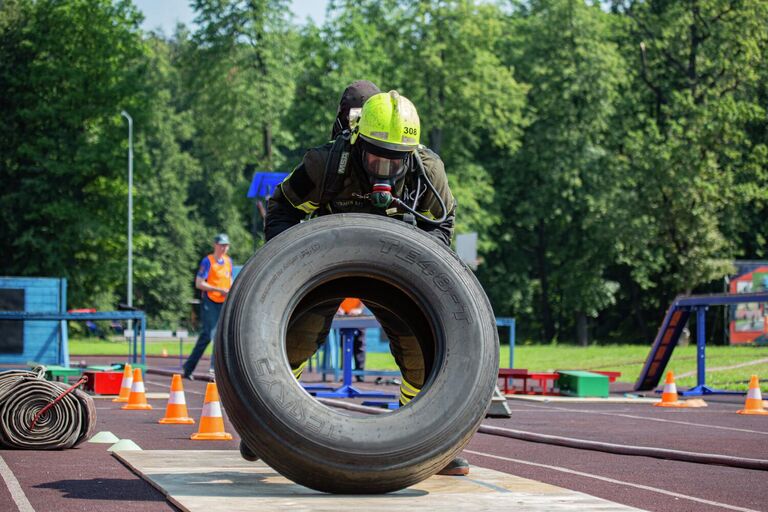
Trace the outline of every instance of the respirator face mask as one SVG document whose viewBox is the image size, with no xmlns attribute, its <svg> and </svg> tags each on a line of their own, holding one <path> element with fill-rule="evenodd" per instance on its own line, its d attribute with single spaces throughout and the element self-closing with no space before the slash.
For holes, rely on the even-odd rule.
<svg viewBox="0 0 768 512">
<path fill-rule="evenodd" d="M 392 184 L 402 175 L 405 169 L 406 155 L 404 154 L 398 158 L 388 158 L 374 154 L 368 151 L 364 150 L 362 155 L 363 157 L 363 166 L 367 174 L 371 177 L 373 182 L 388 182 Z"/>
<path fill-rule="evenodd" d="M 373 144 L 365 140 L 358 140 L 360 155 L 361 153 L 362 166 L 369 179 L 371 184 L 388 182 L 391 186 L 406 173 L 408 160 L 411 153 L 409 152 L 390 150 Z"/>
<path fill-rule="evenodd" d="M 405 173 L 407 169 L 407 160 L 409 153 L 391 151 L 381 148 L 374 148 L 369 144 L 365 144 L 361 149 L 362 162 L 363 168 L 372 186 L 370 198 L 375 207 L 386 208 L 391 204 L 394 198 L 392 191 L 396 183 Z"/>
</svg>

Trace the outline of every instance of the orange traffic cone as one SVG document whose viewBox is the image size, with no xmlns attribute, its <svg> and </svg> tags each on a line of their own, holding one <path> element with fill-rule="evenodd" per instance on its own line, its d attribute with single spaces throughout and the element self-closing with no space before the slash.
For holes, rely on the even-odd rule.
<svg viewBox="0 0 768 512">
<path fill-rule="evenodd" d="M 149 410 L 153 407 L 147 403 L 144 385 L 141 370 L 139 367 L 134 370 L 132 387 L 127 404 L 121 407 L 121 409 L 128 410 Z"/>
<path fill-rule="evenodd" d="M 751 378 L 747 395 L 744 409 L 737 411 L 738 414 L 753 415 L 768 415 L 768 410 L 765 409 L 763 403 L 757 375 L 752 375 Z"/>
<path fill-rule="evenodd" d="M 124 368 L 119 395 L 117 398 L 113 399 L 113 402 L 128 402 L 129 396 L 131 391 L 133 380 L 131 364 L 126 364 Z"/>
<path fill-rule="evenodd" d="M 195 440 L 232 440 L 232 435 L 224 431 L 224 424 L 221 410 L 219 394 L 215 382 L 211 382 L 207 384 L 204 406 L 201 415 L 199 432 L 192 435 L 190 439 Z"/>
<path fill-rule="evenodd" d="M 165 417 L 158 421 L 162 424 L 194 424 L 195 420 L 187 415 L 188 414 L 181 376 L 180 374 L 174 374 L 172 378 L 169 400 L 166 409 Z"/>
<path fill-rule="evenodd" d="M 653 404 L 654 406 L 678 408 L 697 407 L 707 406 L 702 400 L 697 400 L 696 403 L 687 403 L 689 402 L 679 400 L 673 373 L 674 372 L 670 371 L 667 374 L 665 384 L 663 390 L 661 402 Z"/>
</svg>

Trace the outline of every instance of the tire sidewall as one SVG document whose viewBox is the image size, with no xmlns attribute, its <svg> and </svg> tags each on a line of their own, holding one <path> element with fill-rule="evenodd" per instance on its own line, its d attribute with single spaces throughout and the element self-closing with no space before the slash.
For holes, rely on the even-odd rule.
<svg viewBox="0 0 768 512">
<path fill-rule="evenodd" d="M 473 275 L 450 251 L 418 230 L 403 223 L 367 215 L 346 214 L 320 218 L 292 228 L 270 242 L 245 265 L 227 301 L 217 340 L 217 376 L 222 365 L 228 381 L 222 388 L 222 401 L 239 433 L 271 466 L 290 472 L 297 463 L 334 474 L 354 467 L 363 479 L 370 477 L 363 468 L 370 468 L 381 477 L 383 471 L 416 475 L 434 470 L 460 450 L 482 420 L 493 390 L 498 364 L 498 343 L 493 316 L 486 298 Z M 302 295 L 308 293 L 308 284 L 349 270 L 387 280 L 413 297 L 419 303 L 428 305 L 439 346 L 434 368 L 419 398 L 392 414 L 372 416 L 355 415 L 323 405 L 310 396 L 293 377 L 288 366 L 284 340 L 288 317 Z"/>
</svg>

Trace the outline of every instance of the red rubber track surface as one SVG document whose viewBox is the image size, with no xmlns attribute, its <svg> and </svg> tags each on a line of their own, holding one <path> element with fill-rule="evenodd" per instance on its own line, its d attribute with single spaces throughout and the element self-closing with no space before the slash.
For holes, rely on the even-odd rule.
<svg viewBox="0 0 768 512">
<path fill-rule="evenodd" d="M 719 506 L 693 501 L 690 497 L 747 509 L 768 511 L 768 472 L 619 455 L 528 442 L 477 433 L 463 454 L 473 464 L 571 489 L 642 509 L 664 512 L 724 510 Z M 742 416 L 735 413 L 743 404 L 743 398 L 706 398 L 710 407 L 699 409 L 660 409 L 647 404 L 536 403 L 509 400 L 512 419 L 486 419 L 485 424 L 519 430 L 589 440 L 763 459 L 768 459 L 768 416 Z M 32 506 L 38 512 L 64 510 L 122 512 L 129 506 L 132 512 L 177 510 L 159 492 L 124 466 L 106 451 L 109 445 L 86 443 L 75 449 L 53 452 L 0 450 L 0 454 L 15 475 Z M 226 430 L 234 435 L 234 441 L 200 442 L 188 440 L 198 425 L 161 425 L 156 422 L 164 413 L 166 400 L 152 400 L 153 411 L 123 411 L 109 399 L 97 399 L 97 431 L 110 431 L 122 439 L 131 439 L 144 449 L 218 449 L 237 450 L 239 438 L 225 417 Z M 206 381 L 184 381 L 189 414 L 197 420 L 201 412 Z M 149 373 L 144 378 L 148 392 L 168 392 L 171 378 Z M 17 510 L 6 486 L 0 486 L 0 510 Z M 171 367 L 179 363 L 170 359 L 150 358 L 147 364 L 158 367 Z M 106 364 L 116 359 L 87 357 L 89 364 Z M 675 496 L 631 486 L 627 483 L 684 495 Z M 382 386 L 364 383 L 359 388 L 382 390 Z M 197 370 L 205 373 L 209 363 L 204 359 Z"/>
</svg>

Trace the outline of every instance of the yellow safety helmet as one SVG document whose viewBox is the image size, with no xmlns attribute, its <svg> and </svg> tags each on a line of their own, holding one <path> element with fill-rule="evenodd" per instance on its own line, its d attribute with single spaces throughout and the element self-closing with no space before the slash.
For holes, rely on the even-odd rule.
<svg viewBox="0 0 768 512">
<path fill-rule="evenodd" d="M 417 111 L 412 102 L 394 90 L 387 93 L 381 93 L 371 96 L 363 105 L 357 125 L 357 135 L 369 144 L 389 151 L 402 152 L 412 152 L 419 146 L 420 134 L 420 123 Z"/>
</svg>

